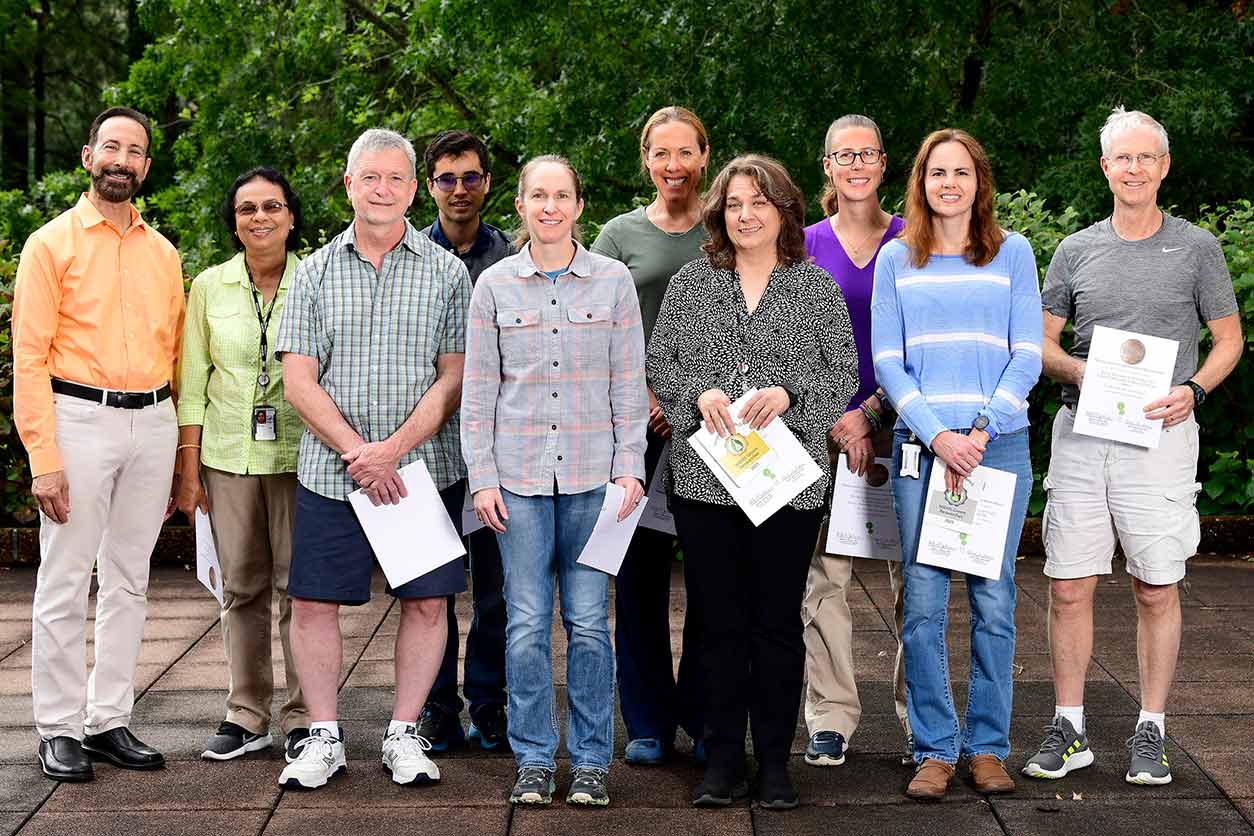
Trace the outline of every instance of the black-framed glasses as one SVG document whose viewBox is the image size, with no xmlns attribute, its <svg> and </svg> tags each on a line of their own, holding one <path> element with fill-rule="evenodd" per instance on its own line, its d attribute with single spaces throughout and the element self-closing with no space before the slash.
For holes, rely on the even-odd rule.
<svg viewBox="0 0 1254 836">
<path fill-rule="evenodd" d="M 843 149 L 825 155 L 834 160 L 838 166 L 851 166 L 856 158 L 860 158 L 864 164 L 871 165 L 879 161 L 884 153 L 882 149 L 870 148 L 865 148 L 858 151 Z"/>
<path fill-rule="evenodd" d="M 287 208 L 287 204 L 277 200 L 267 200 L 259 205 L 249 202 L 242 203 L 236 206 L 235 211 L 237 216 L 248 218 L 254 216 L 258 211 L 262 211 L 269 215 L 273 215 Z"/>
<path fill-rule="evenodd" d="M 445 192 L 453 192 L 459 180 L 467 191 L 474 191 L 480 188 L 486 180 L 486 175 L 479 172 L 472 171 L 459 176 L 450 173 L 446 173 L 434 178 L 433 181 L 438 188 Z"/>
</svg>

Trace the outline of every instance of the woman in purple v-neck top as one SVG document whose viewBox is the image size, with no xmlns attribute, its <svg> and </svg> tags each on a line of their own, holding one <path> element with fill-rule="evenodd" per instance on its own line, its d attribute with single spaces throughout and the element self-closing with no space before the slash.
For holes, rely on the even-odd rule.
<svg viewBox="0 0 1254 836">
<path fill-rule="evenodd" d="M 823 166 L 828 182 L 821 201 L 827 217 L 805 229 L 805 249 L 817 265 L 831 274 L 843 292 L 850 316 L 858 355 L 859 388 L 831 432 L 829 451 L 845 453 L 849 469 L 876 485 L 889 474 L 875 463 L 876 447 L 892 443 L 886 436 L 876 445 L 870 415 L 884 421 L 889 404 L 877 392 L 871 347 L 871 300 L 876 257 L 883 246 L 897 236 L 905 222 L 881 209 L 878 194 L 886 163 L 882 137 L 874 121 L 858 114 L 838 118 L 828 129 L 823 147 Z M 809 570 L 803 608 L 807 682 L 804 711 L 809 737 L 805 759 L 811 766 L 838 766 L 844 762 L 845 748 L 859 724 L 861 708 L 855 680 L 852 644 L 852 618 L 845 591 L 852 581 L 853 563 L 849 557 L 825 553 L 825 537 L 822 533 Z M 906 708 L 900 642 L 894 671 L 896 712 L 906 737 L 906 751 L 912 748 Z M 902 588 L 896 563 L 887 560 L 894 597 L 896 622 L 900 636 Z"/>
</svg>

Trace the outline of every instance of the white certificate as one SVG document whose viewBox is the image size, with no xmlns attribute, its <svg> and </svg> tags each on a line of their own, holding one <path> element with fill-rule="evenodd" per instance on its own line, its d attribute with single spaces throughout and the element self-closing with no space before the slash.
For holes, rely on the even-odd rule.
<svg viewBox="0 0 1254 836">
<path fill-rule="evenodd" d="M 756 430 L 738 419 L 737 415 L 757 390 L 752 388 L 730 405 L 729 411 L 736 423 L 734 434 L 722 439 L 716 431 L 701 429 L 688 438 L 694 450 L 755 525 L 759 525 L 822 476 L 821 469 L 780 418 L 775 418 L 766 427 Z"/>
<path fill-rule="evenodd" d="M 919 562 L 996 580 L 1000 575 L 1016 481 L 1015 474 L 983 466 L 978 466 L 964 482 L 961 495 L 954 496 L 946 490 L 944 463 L 938 459 L 933 465 L 926 495 L 917 558 Z"/>
<path fill-rule="evenodd" d="M 474 506 L 473 495 L 467 483 L 461 514 L 462 528 L 461 530 L 463 537 L 468 536 L 473 532 L 486 526 L 476 515 Z"/>
<path fill-rule="evenodd" d="M 655 530 L 676 537 L 676 530 L 673 517 L 667 506 L 667 500 L 663 485 L 664 479 L 663 475 L 668 467 L 671 443 L 668 439 L 662 450 L 652 481 L 649 485 L 646 493 L 648 505 L 640 520 L 640 527 Z"/>
<path fill-rule="evenodd" d="M 1178 348 L 1177 341 L 1099 326 L 1094 327 L 1074 421 L 1075 431 L 1082 434 L 1131 444 L 1152 449 L 1158 447 L 1162 419 L 1150 421 L 1144 417 L 1143 406 L 1167 395 L 1171 385 Z"/>
<path fill-rule="evenodd" d="M 210 517 L 198 507 L 195 511 L 194 530 L 196 542 L 197 578 L 213 595 L 221 607 L 225 607 L 223 582 L 220 563 L 212 531 Z"/>
<path fill-rule="evenodd" d="M 397 504 L 375 506 L 362 490 L 351 492 L 348 498 L 390 586 L 394 589 L 465 554 L 465 548 L 423 460 L 419 459 L 399 470 L 408 494 Z"/>
<path fill-rule="evenodd" d="M 623 488 L 611 482 L 607 483 L 603 504 L 593 530 L 578 558 L 577 562 L 616 576 L 624 559 L 630 542 L 643 513 L 649 502 L 647 497 L 642 497 L 636 508 L 620 522 L 617 518 L 626 492 Z"/>
<path fill-rule="evenodd" d="M 849 469 L 846 455 L 842 453 L 838 458 L 825 552 L 830 554 L 901 561 L 900 541 L 892 494 L 890 477 L 892 462 L 891 458 L 876 458 L 865 476 L 858 476 Z"/>
</svg>

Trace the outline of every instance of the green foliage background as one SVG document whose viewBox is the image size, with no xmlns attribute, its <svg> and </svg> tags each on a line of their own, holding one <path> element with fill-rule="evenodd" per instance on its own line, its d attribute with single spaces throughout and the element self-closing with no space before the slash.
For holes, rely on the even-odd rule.
<svg viewBox="0 0 1254 836">
<path fill-rule="evenodd" d="M 316 246 L 341 228 L 350 214 L 339 178 L 349 143 L 365 126 L 390 126 L 410 136 L 419 148 L 443 127 L 469 127 L 487 138 L 495 160 L 487 216 L 509 227 L 517 169 L 531 155 L 556 151 L 569 155 L 585 179 L 591 227 L 648 197 L 637 148 L 639 127 L 656 107 L 679 102 L 699 112 L 710 131 L 714 167 L 740 151 L 766 151 L 782 160 L 814 199 L 823 183 L 818 157 L 826 125 L 842 112 L 866 112 L 880 122 L 890 159 L 884 205 L 899 202 L 913 150 L 928 131 L 948 124 L 966 128 L 982 140 L 995 163 L 1001 222 L 1032 240 L 1042 272 L 1062 236 L 1109 213 L 1110 194 L 1098 168 L 1098 130 L 1112 106 L 1120 103 L 1156 114 L 1172 135 L 1173 161 L 1161 198 L 1220 237 L 1234 278 L 1248 337 L 1254 317 L 1253 220 L 1249 199 L 1254 193 L 1254 24 L 1246 2 L 1175 0 L 941 0 L 913 3 L 866 0 L 853 6 L 822 0 L 634 0 L 559 0 L 542 6 L 518 0 L 128 0 L 125 11 L 101 19 L 128 42 L 125 71 L 113 71 L 98 42 L 57 41 L 61 64 L 79 50 L 96 78 L 95 102 L 57 100 L 62 122 L 102 104 L 127 103 L 145 109 L 159 126 L 143 212 L 178 244 L 190 276 L 231 252 L 215 208 L 236 173 L 263 162 L 286 172 L 307 206 L 306 245 Z M 1254 427 L 1242 411 L 1254 398 L 1254 376 L 1247 361 L 1203 408 L 1203 512 L 1254 510 Z M 51 174 L 22 191 L 0 192 L 0 282 L 10 287 L 16 253 L 28 232 L 72 203 L 87 181 L 64 140 Z M 6 477 L 0 510 L 27 515 L 24 457 L 6 418 L 11 415 L 7 311 L 0 306 L 0 461 Z M 68 5 L 54 0 L 0 0 L 0 34 L 15 55 L 38 40 L 16 10 Z M 1048 421 L 1057 407 L 1057 387 L 1045 380 L 1032 395 L 1037 482 L 1048 452 Z M 410 217 L 425 223 L 434 209 L 422 190 Z M 822 216 L 813 200 L 809 220 Z"/>
</svg>

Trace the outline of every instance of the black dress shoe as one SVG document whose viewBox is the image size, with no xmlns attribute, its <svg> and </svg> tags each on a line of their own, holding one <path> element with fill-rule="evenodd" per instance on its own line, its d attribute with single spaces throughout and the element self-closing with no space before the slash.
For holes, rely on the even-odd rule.
<svg viewBox="0 0 1254 836">
<path fill-rule="evenodd" d="M 86 735 L 81 746 L 93 759 L 104 760 L 116 766 L 127 769 L 144 770 L 163 768 L 165 762 L 163 755 L 136 738 L 127 727 L 118 727 L 103 733 L 94 735 Z"/>
<path fill-rule="evenodd" d="M 50 739 L 41 739 L 38 749 L 38 756 L 43 774 L 52 779 L 69 782 L 83 782 L 92 780 L 94 776 L 92 764 L 78 740 L 68 736 L 58 736 Z"/>
<path fill-rule="evenodd" d="M 694 807 L 727 807 L 746 798 L 749 793 L 749 787 L 740 770 L 708 767 L 701 782 L 694 792 L 691 802 Z"/>
</svg>

